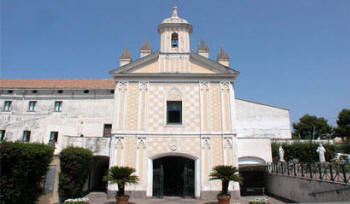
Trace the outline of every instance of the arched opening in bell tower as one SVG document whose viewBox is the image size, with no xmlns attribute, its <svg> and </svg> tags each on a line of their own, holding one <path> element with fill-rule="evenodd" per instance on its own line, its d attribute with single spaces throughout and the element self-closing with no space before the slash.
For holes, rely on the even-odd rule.
<svg viewBox="0 0 350 204">
<path fill-rule="evenodd" d="M 171 38 L 171 47 L 173 48 L 177 48 L 178 46 L 178 34 L 176 33 L 172 33 Z"/>
</svg>

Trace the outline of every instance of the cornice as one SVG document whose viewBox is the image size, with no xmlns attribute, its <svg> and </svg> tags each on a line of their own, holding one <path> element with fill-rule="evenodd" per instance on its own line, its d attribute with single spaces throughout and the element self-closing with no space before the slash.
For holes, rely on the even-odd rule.
<svg viewBox="0 0 350 204">
<path fill-rule="evenodd" d="M 206 79 L 208 80 L 213 79 L 234 80 L 238 74 L 234 73 L 225 73 L 223 74 L 219 73 L 209 74 L 181 73 L 120 73 L 118 74 L 114 74 L 113 76 L 115 80 L 118 79 L 145 79 L 143 80 L 149 79 L 147 80 L 156 79 L 160 79 L 164 80 L 171 79 L 178 79 L 182 80 L 187 79 Z"/>
</svg>

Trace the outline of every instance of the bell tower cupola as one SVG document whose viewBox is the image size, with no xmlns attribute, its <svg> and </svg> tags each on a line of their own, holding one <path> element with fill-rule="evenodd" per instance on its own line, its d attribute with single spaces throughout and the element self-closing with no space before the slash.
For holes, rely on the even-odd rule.
<svg viewBox="0 0 350 204">
<path fill-rule="evenodd" d="M 188 21 L 182 18 L 178 17 L 177 6 L 174 6 L 173 9 L 172 16 L 163 20 L 158 26 L 158 32 L 160 35 L 160 53 L 186 53 L 190 52 L 190 35 L 193 29 L 192 25 L 188 23 Z"/>
</svg>

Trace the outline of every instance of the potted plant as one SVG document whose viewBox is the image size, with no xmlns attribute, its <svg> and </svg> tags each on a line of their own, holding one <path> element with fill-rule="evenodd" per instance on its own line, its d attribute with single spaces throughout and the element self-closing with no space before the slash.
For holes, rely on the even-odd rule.
<svg viewBox="0 0 350 204">
<path fill-rule="evenodd" d="M 108 175 L 104 177 L 105 182 L 106 181 L 110 181 L 112 185 L 113 184 L 117 184 L 118 186 L 118 191 L 116 195 L 116 203 L 119 204 L 127 204 L 129 199 L 129 195 L 125 195 L 125 185 L 128 184 L 134 184 L 138 182 L 138 177 L 134 175 L 132 175 L 135 171 L 135 169 L 128 167 L 122 167 L 114 166 L 109 169 L 108 174 Z"/>
<path fill-rule="evenodd" d="M 238 170 L 236 167 L 223 165 L 218 165 L 213 168 L 213 172 L 210 175 L 210 180 L 221 180 L 222 184 L 222 188 L 221 192 L 217 195 L 217 197 L 219 204 L 229 204 L 231 196 L 228 192 L 228 188 L 230 180 L 231 181 L 240 182 L 241 180 Z"/>
</svg>

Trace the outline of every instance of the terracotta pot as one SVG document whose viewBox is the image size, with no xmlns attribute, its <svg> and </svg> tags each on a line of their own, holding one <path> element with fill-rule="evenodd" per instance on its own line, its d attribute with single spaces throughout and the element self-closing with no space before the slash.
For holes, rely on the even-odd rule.
<svg viewBox="0 0 350 204">
<path fill-rule="evenodd" d="M 122 197 L 117 197 L 117 199 L 116 204 L 127 204 L 129 199 L 129 196 L 124 196 Z"/>
<path fill-rule="evenodd" d="M 219 197 L 218 199 L 218 203 L 221 204 L 229 204 L 230 202 L 230 197 L 228 196 L 224 196 L 226 197 Z"/>
</svg>

